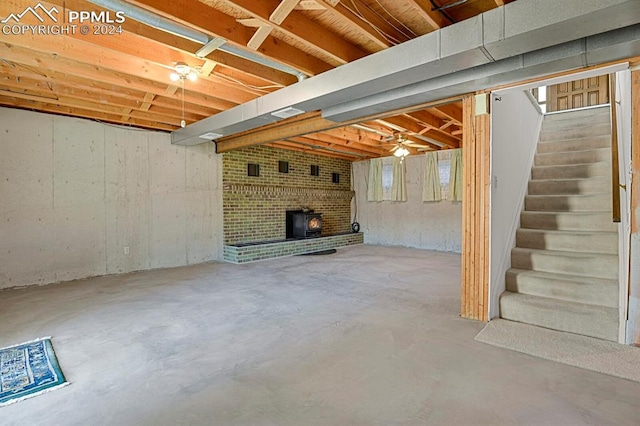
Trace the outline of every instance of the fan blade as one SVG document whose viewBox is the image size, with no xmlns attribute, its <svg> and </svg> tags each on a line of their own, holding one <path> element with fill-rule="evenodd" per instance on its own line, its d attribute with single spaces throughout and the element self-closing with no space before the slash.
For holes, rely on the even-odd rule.
<svg viewBox="0 0 640 426">
<path fill-rule="evenodd" d="M 390 150 L 390 152 L 393 152 L 399 148 L 399 145 L 397 145 L 393 146 Z"/>
</svg>

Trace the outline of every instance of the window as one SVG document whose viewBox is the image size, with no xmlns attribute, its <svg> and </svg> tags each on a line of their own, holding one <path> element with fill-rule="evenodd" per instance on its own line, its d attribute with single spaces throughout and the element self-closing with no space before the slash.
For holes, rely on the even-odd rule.
<svg viewBox="0 0 640 426">
<path fill-rule="evenodd" d="M 382 160 L 382 189 L 383 187 L 382 200 L 384 201 L 388 201 L 392 200 L 393 174 L 393 161 L 394 157 L 383 157 Z"/>
<path fill-rule="evenodd" d="M 449 189 L 450 176 L 451 158 L 451 150 L 441 150 L 437 152 L 438 160 L 438 171 L 441 189 L 441 196 L 444 201 L 449 199 L 448 193 Z"/>
<path fill-rule="evenodd" d="M 248 176 L 259 177 L 259 164 L 255 164 L 249 163 L 248 166 Z"/>
<path fill-rule="evenodd" d="M 547 88 L 546 86 L 542 86 L 537 88 L 531 89 L 531 92 L 534 98 L 537 100 L 542 112 L 542 113 L 546 113 L 547 105 Z"/>
<path fill-rule="evenodd" d="M 332 173 L 332 183 L 338 184 L 340 181 L 340 177 L 339 173 Z"/>
<path fill-rule="evenodd" d="M 319 176 L 319 166 L 317 165 L 311 165 L 311 173 L 309 173 L 313 176 Z"/>
<path fill-rule="evenodd" d="M 279 173 L 289 173 L 289 163 L 286 161 L 278 161 L 278 167 Z"/>
</svg>

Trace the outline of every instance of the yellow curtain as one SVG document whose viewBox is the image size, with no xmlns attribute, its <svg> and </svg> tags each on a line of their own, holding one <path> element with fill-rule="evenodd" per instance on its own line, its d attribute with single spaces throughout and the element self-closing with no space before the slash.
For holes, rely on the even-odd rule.
<svg viewBox="0 0 640 426">
<path fill-rule="evenodd" d="M 442 201 L 441 190 L 437 160 L 437 151 L 425 152 L 426 159 L 423 176 L 423 191 L 422 200 L 429 202 Z"/>
<path fill-rule="evenodd" d="M 383 196 L 382 175 L 382 161 L 380 158 L 370 159 L 369 170 L 369 175 L 367 193 L 367 197 L 368 201 L 382 201 Z"/>
<path fill-rule="evenodd" d="M 393 165 L 393 170 L 392 197 L 392 201 L 407 201 L 406 184 L 405 173 L 406 175 L 404 161 L 402 161 L 398 158 L 394 156 Z"/>
<path fill-rule="evenodd" d="M 452 150 L 451 162 L 450 166 L 449 199 L 452 201 L 462 201 L 462 151 L 461 149 Z"/>
</svg>

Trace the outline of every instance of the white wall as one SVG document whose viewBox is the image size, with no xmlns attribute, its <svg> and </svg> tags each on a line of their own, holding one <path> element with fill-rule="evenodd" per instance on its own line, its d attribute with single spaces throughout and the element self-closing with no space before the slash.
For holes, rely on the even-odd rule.
<svg viewBox="0 0 640 426">
<path fill-rule="evenodd" d="M 515 244 L 515 236 L 520 223 L 520 214 L 522 210 L 538 138 L 542 122 L 542 115 L 523 91 L 517 90 L 492 94 L 491 103 L 491 167 L 492 173 L 490 243 L 490 289 L 489 312 L 491 319 L 499 315 L 499 297 L 505 290 L 505 273 L 510 267 L 510 253 Z"/>
<path fill-rule="evenodd" d="M 221 156 L 217 155 L 212 144 L 184 147 L 171 145 L 169 134 L 116 127 L 85 120 L 4 108 L 0 109 L 0 288 L 63 281 L 93 276 L 198 263 L 221 258 L 222 248 Z"/>
<path fill-rule="evenodd" d="M 620 190 L 621 222 L 619 226 L 620 243 L 619 247 L 620 263 L 620 282 L 625 284 L 620 286 L 620 323 L 622 327 L 619 338 L 620 343 L 636 344 L 640 331 L 640 287 L 639 262 L 631 260 L 631 271 L 629 270 L 630 260 L 629 262 L 631 239 L 631 186 L 632 140 L 632 78 L 630 69 L 616 73 L 616 82 L 617 122 L 620 172 L 620 184 L 625 185 L 627 190 Z M 638 243 L 636 234 L 634 244 Z M 628 291 L 631 286 L 631 297 Z M 627 309 L 629 314 L 627 323 Z M 630 282 L 630 286 L 625 285 Z"/>
<path fill-rule="evenodd" d="M 365 161 L 353 163 L 354 181 L 358 211 L 358 221 L 364 234 L 364 240 L 366 244 L 402 246 L 441 251 L 461 252 L 462 237 L 461 233 L 462 219 L 460 202 L 443 201 L 436 203 L 427 203 L 422 201 L 422 179 L 425 160 L 424 156 L 409 156 L 405 159 L 407 171 L 407 202 L 368 202 L 366 181 L 368 177 L 369 161 Z"/>
</svg>

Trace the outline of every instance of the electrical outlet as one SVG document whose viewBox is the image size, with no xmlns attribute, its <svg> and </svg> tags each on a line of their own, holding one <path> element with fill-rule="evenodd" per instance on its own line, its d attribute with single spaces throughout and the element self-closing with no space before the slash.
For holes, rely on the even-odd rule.
<svg viewBox="0 0 640 426">
<path fill-rule="evenodd" d="M 129 254 L 129 246 L 125 246 L 124 249 L 124 254 L 127 255 Z"/>
</svg>

